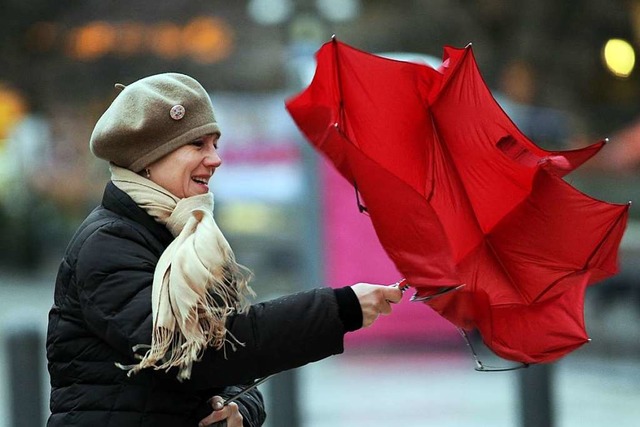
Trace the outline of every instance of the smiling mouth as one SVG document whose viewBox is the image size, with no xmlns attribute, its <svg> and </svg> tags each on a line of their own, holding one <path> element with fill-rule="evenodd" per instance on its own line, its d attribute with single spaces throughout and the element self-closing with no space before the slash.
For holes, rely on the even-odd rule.
<svg viewBox="0 0 640 427">
<path fill-rule="evenodd" d="M 202 185 L 208 185 L 208 179 L 197 177 L 192 177 L 191 179 L 195 182 Z"/>
</svg>

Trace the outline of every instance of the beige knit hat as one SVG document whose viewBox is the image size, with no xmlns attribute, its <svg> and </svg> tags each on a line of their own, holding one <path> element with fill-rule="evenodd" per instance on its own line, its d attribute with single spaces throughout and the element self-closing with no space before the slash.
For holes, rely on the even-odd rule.
<svg viewBox="0 0 640 427">
<path fill-rule="evenodd" d="M 189 142 L 207 134 L 220 134 L 209 95 L 196 80 L 186 75 L 175 73 L 166 73 L 146 77 L 127 86 L 117 84 L 116 88 L 122 90 L 96 124 L 90 139 L 90 149 L 95 156 L 136 172 L 143 170 L 148 165 Z"/>
</svg>

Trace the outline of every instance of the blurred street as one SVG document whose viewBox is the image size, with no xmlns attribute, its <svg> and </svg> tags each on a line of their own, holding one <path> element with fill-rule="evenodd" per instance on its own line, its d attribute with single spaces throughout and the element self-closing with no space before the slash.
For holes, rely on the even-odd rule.
<svg viewBox="0 0 640 427">
<path fill-rule="evenodd" d="M 436 426 L 441 427 L 511 427 L 519 425 L 518 372 L 492 373 L 474 371 L 471 355 L 424 350 L 421 354 L 407 353 L 342 356 L 318 363 L 301 370 L 304 427 L 382 426 L 397 425 L 408 427 Z M 554 407 L 557 427 L 603 427 L 607 426 L 628 427 L 637 426 L 640 418 L 640 364 L 636 361 L 607 360 L 576 355 L 570 356 L 555 366 Z"/>
<path fill-rule="evenodd" d="M 473 360 L 460 340 L 459 351 L 426 347 L 418 352 L 415 346 L 407 350 L 391 346 L 359 348 L 350 345 L 345 354 L 297 369 L 301 425 L 305 427 L 389 426 L 418 427 L 426 426 L 449 427 L 512 427 L 520 425 L 518 371 L 502 373 L 481 373 L 473 370 Z M 636 427 L 640 418 L 640 362 L 638 358 L 615 358 L 615 348 L 610 348 L 607 355 L 594 354 L 595 347 L 587 346 L 554 365 L 552 369 L 555 427 Z M 0 367 L 8 369 L 6 341 L 8 336 L 26 325 L 36 325 L 44 336 L 47 312 L 51 302 L 53 278 L 52 274 L 29 278 L 3 275 L 0 279 L 0 343 Z M 10 427 L 10 391 L 6 380 L 0 383 L 0 427 Z M 42 362 L 43 400 L 48 404 L 48 383 L 44 353 L 40 356 Z M 268 381 L 262 388 L 268 403 L 270 386 Z M 8 378 L 8 372 L 2 372 L 2 378 Z M 267 427 L 277 427 L 269 422 Z"/>
</svg>

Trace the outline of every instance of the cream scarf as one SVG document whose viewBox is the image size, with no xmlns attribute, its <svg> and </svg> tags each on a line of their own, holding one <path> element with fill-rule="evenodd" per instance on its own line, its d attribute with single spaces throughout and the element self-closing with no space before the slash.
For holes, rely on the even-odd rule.
<svg viewBox="0 0 640 427">
<path fill-rule="evenodd" d="M 145 368 L 163 369 L 178 368 L 178 380 L 190 379 L 192 364 L 200 358 L 208 346 L 221 349 L 228 340 L 225 324 L 227 316 L 235 312 L 243 312 L 248 308 L 247 297 L 254 294 L 248 285 L 250 275 L 247 269 L 236 263 L 233 252 L 213 218 L 213 197 L 211 193 L 180 199 L 153 182 L 129 170 L 111 164 L 112 182 L 131 197 L 134 202 L 160 223 L 165 224 L 175 238 L 162 254 L 156 266 L 152 286 L 152 304 L 153 326 L 151 346 L 139 344 L 132 350 L 147 349 L 139 364 L 119 367 L 129 370 L 129 375 Z"/>
</svg>

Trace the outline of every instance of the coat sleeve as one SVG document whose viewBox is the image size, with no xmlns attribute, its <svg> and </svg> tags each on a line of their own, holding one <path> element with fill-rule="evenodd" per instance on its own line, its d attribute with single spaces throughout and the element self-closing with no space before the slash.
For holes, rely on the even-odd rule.
<svg viewBox="0 0 640 427">
<path fill-rule="evenodd" d="M 265 407 L 263 397 L 258 388 L 254 388 L 236 400 L 240 412 L 243 418 L 243 427 L 261 427 L 265 421 L 267 416 L 265 411 Z M 213 393 L 211 397 L 215 395 L 219 396 L 226 400 L 241 392 L 245 386 L 229 386 L 217 392 Z M 206 398 L 203 405 L 197 409 L 196 419 L 200 420 L 211 414 L 212 409 Z M 219 422 L 213 426 L 221 426 L 226 424 Z"/>
<path fill-rule="evenodd" d="M 343 352 L 343 341 L 345 330 L 338 312 L 338 306 L 334 291 L 328 288 L 321 288 L 289 295 L 251 306 L 248 313 L 231 316 L 228 322 L 228 342 L 222 350 L 208 349 L 199 362 L 194 363 L 190 383 L 197 388 L 208 386 L 218 387 L 247 382 L 269 375 L 301 366 Z"/>
<path fill-rule="evenodd" d="M 243 417 L 243 427 L 260 427 L 265 422 L 266 416 L 263 397 L 260 391 L 256 388 L 255 388 L 239 398 L 237 402 L 239 410 Z M 237 386 L 231 386 L 224 389 L 226 390 L 220 395 L 225 399 L 227 399 L 242 391 L 242 388 Z"/>
</svg>

